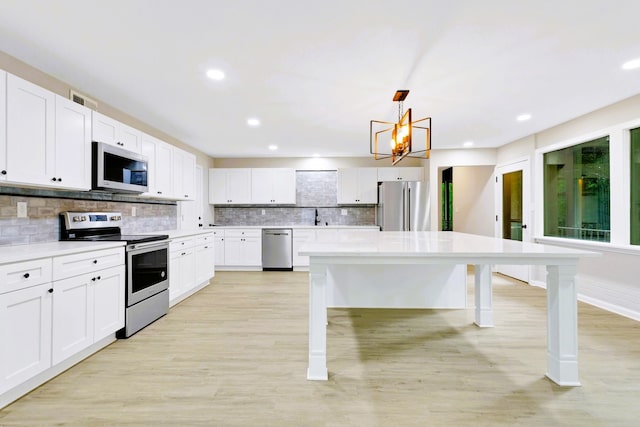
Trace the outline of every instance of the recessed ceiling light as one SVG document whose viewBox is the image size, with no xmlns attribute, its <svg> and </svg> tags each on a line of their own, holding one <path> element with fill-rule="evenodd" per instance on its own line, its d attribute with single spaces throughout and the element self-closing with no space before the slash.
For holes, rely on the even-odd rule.
<svg viewBox="0 0 640 427">
<path fill-rule="evenodd" d="M 640 58 L 632 60 L 631 60 L 627 62 L 622 65 L 622 69 L 626 70 L 630 70 L 638 68 L 640 68 Z"/>
<path fill-rule="evenodd" d="M 218 69 L 209 69 L 206 73 L 207 77 L 208 77 L 213 80 L 221 80 L 225 78 L 225 76 L 224 72 Z"/>
<path fill-rule="evenodd" d="M 463 146 L 466 147 L 470 147 L 474 145 L 473 141 L 467 141 L 463 143 Z"/>
<path fill-rule="evenodd" d="M 256 127 L 260 125 L 260 120 L 256 118 L 251 118 L 247 119 L 247 124 L 252 127 Z"/>
<path fill-rule="evenodd" d="M 522 114 L 518 116 L 517 115 L 517 120 L 520 121 L 526 121 L 532 118 L 531 114 Z"/>
<path fill-rule="evenodd" d="M 278 146 L 276 145 L 270 145 L 269 144 L 268 149 L 274 151 L 278 149 Z"/>
</svg>

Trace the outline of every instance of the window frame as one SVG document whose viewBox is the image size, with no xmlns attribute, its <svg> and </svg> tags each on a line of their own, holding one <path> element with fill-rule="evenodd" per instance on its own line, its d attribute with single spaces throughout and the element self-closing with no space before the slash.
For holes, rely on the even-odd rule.
<svg viewBox="0 0 640 427">
<path fill-rule="evenodd" d="M 631 197 L 630 168 L 630 130 L 640 127 L 640 118 L 634 120 L 603 128 L 536 149 L 534 157 L 534 180 L 535 184 L 534 193 L 535 206 L 539 207 L 535 216 L 535 231 L 534 240 L 538 242 L 553 243 L 591 249 L 603 248 L 616 249 L 622 252 L 637 254 L 640 250 L 640 245 L 630 245 L 630 201 Z M 610 175 L 610 242 L 601 242 L 544 235 L 544 154 L 595 140 L 607 136 L 609 137 Z"/>
</svg>

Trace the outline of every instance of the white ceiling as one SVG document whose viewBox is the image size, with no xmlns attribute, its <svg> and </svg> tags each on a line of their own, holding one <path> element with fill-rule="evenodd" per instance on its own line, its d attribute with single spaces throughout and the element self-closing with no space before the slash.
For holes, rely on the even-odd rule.
<svg viewBox="0 0 640 427">
<path fill-rule="evenodd" d="M 396 89 L 410 89 L 404 108 L 412 108 L 414 118 L 433 118 L 433 148 L 458 148 L 471 139 L 476 147 L 496 147 L 640 93 L 640 70 L 622 71 L 622 63 L 640 57 L 640 2 L 636 0 L 366 0 L 224 0 L 0 0 L 0 49 L 214 157 L 321 156 L 369 156 L 369 120 L 396 120 L 398 105 L 391 100 Z M 228 77 L 217 83 L 204 77 L 208 68 L 222 68 Z M 247 118 L 256 116 L 263 122 L 257 129 L 246 126 Z M 531 113 L 532 119 L 526 122 L 515 121 L 521 113 Z M 269 143 L 280 146 L 277 152 L 267 150 Z"/>
</svg>

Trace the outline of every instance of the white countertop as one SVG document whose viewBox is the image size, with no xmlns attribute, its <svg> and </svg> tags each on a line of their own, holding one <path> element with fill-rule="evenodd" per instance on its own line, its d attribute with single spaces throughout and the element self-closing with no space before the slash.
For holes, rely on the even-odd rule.
<svg viewBox="0 0 640 427">
<path fill-rule="evenodd" d="M 379 229 L 379 226 L 375 225 L 361 225 L 357 226 L 351 225 L 328 225 L 330 226 L 322 225 L 315 226 L 313 225 L 245 225 L 227 225 L 223 226 L 215 226 L 204 228 L 208 230 L 223 229 L 247 229 L 280 228 L 303 229 L 355 229 L 353 230 L 362 229 Z"/>
<path fill-rule="evenodd" d="M 165 234 L 169 236 L 169 239 L 174 239 L 184 237 L 193 236 L 211 233 L 214 230 L 207 228 L 203 229 L 178 230 L 163 230 L 145 233 L 142 234 Z"/>
<path fill-rule="evenodd" d="M 0 246 L 0 264 L 10 263 L 36 259 L 67 255 L 77 253 L 96 250 L 107 249 L 124 246 L 126 242 L 93 242 L 83 241 L 79 242 L 67 241 L 58 241 L 54 242 L 8 246 Z"/>
<path fill-rule="evenodd" d="M 538 258 L 573 258 L 585 256 L 598 256 L 600 253 L 557 246 L 521 242 L 484 236 L 453 232 L 391 232 L 369 233 L 352 233 L 346 232 L 330 239 L 320 236 L 316 239 L 307 241 L 300 249 L 299 254 L 305 256 L 348 256 L 391 257 L 427 257 L 431 258 L 444 257 L 464 258 L 471 257 L 477 258 L 485 256 L 491 258 L 498 256 L 503 259 L 525 257 L 533 259 Z"/>
</svg>

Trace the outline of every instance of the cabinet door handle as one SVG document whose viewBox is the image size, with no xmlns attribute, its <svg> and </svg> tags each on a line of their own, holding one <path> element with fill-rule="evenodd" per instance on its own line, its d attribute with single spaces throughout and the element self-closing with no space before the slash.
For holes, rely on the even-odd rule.
<svg viewBox="0 0 640 427">
<path fill-rule="evenodd" d="M 28 273 L 24 273 L 23 277 L 26 279 L 28 279 L 30 277 L 30 273 L 26 272 Z"/>
<path fill-rule="evenodd" d="M 48 288 L 48 293 L 53 293 L 54 291 L 53 287 L 52 289 L 51 287 L 49 290 Z"/>
<path fill-rule="evenodd" d="M 101 280 L 101 276 L 97 276 L 97 280 Z"/>
<path fill-rule="evenodd" d="M 6 170 L 2 170 L 0 173 L 0 174 L 5 175 L 7 174 L 7 171 Z"/>
<path fill-rule="evenodd" d="M 98 261 L 97 260 L 93 260 L 93 264 L 97 264 Z"/>
<path fill-rule="evenodd" d="M 96 281 L 96 277 L 94 277 L 91 279 L 94 283 Z"/>
</svg>

